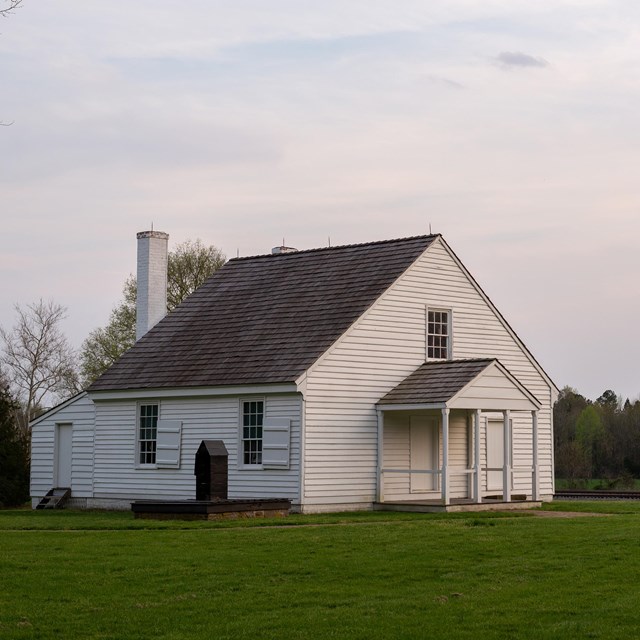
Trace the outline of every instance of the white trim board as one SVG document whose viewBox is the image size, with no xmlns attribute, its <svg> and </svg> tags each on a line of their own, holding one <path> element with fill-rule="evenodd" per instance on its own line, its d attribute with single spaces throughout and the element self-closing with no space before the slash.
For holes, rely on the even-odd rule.
<svg viewBox="0 0 640 640">
<path fill-rule="evenodd" d="M 230 396 L 248 396 L 278 394 L 298 394 L 298 388 L 293 382 L 284 384 L 240 385 L 225 387 L 206 387 L 198 388 L 136 389 L 115 391 L 96 391 L 88 393 L 94 402 L 131 399 L 146 399 L 207 397 Z"/>
<path fill-rule="evenodd" d="M 82 391 L 52 408 L 49 409 L 29 423 L 29 427 L 32 428 L 43 420 L 52 416 L 59 411 L 65 408 L 74 402 L 78 400 L 87 395 L 87 391 Z"/>
</svg>

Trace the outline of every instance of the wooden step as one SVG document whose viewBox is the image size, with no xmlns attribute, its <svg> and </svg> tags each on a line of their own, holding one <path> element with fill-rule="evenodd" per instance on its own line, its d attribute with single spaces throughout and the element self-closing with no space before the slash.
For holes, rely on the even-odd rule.
<svg viewBox="0 0 640 640">
<path fill-rule="evenodd" d="M 36 508 L 37 510 L 44 509 L 62 508 L 71 494 L 71 488 L 55 487 L 48 491 L 46 495 L 42 498 Z"/>
</svg>

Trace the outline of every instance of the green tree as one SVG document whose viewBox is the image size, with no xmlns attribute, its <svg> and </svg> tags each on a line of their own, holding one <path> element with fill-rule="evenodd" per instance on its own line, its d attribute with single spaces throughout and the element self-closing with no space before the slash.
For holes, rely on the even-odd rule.
<svg viewBox="0 0 640 640">
<path fill-rule="evenodd" d="M 569 387 L 564 387 L 554 408 L 554 444 L 556 477 L 575 481 L 587 478 L 596 478 L 607 481 L 610 486 L 631 486 L 634 478 L 640 478 L 640 400 L 624 400 L 612 390 L 607 388 L 593 403 Z"/>
<path fill-rule="evenodd" d="M 123 300 L 112 310 L 108 324 L 91 332 L 82 345 L 80 357 L 80 370 L 83 386 L 88 386 L 113 364 L 117 359 L 135 343 L 136 327 L 136 282 L 135 277 L 131 275 L 126 280 L 123 289 Z"/>
<path fill-rule="evenodd" d="M 620 424 L 617 430 L 615 445 L 617 450 L 618 458 L 621 462 L 620 467 L 621 471 L 617 475 L 627 475 L 633 477 L 640 477 L 640 401 L 636 400 L 633 404 L 625 405 L 624 409 L 620 418 Z"/>
<path fill-rule="evenodd" d="M 19 407 L 10 394 L 8 387 L 4 382 L 0 380 L 0 507 L 18 506 L 24 503 L 29 497 L 29 446 L 28 433 L 18 425 Z"/>
<path fill-rule="evenodd" d="M 555 444 L 556 448 L 569 441 L 575 439 L 575 426 L 577 419 L 580 414 L 591 402 L 570 386 L 565 386 L 560 392 L 553 410 L 554 420 L 554 430 Z"/>
<path fill-rule="evenodd" d="M 612 390 L 608 389 L 595 401 L 604 408 L 614 411 L 614 410 L 618 409 L 621 402 L 616 393 Z"/>
<path fill-rule="evenodd" d="M 579 415 L 591 402 L 571 387 L 566 386 L 561 391 L 553 410 L 554 422 L 555 471 L 557 477 L 574 480 L 584 477 L 585 469 L 585 463 L 583 453 L 575 442 L 576 424 Z"/>
<path fill-rule="evenodd" d="M 202 285 L 207 278 L 225 264 L 226 258 L 224 254 L 213 246 L 205 246 L 199 238 L 194 241 L 188 240 L 176 246 L 174 250 L 169 253 L 168 260 L 168 277 L 167 310 L 169 312 L 179 305 L 184 299 Z"/>
<path fill-rule="evenodd" d="M 576 422 L 576 442 L 583 454 L 586 463 L 585 470 L 588 477 L 592 477 L 595 465 L 602 456 L 605 443 L 606 432 L 599 414 L 594 405 L 588 405 L 581 413 Z"/>
<path fill-rule="evenodd" d="M 123 299 L 112 311 L 108 324 L 91 332 L 82 345 L 80 366 L 83 385 L 88 386 L 110 367 L 117 359 L 135 343 L 136 305 L 137 285 L 135 276 L 130 275 L 125 282 L 123 288 Z M 215 246 L 205 246 L 199 238 L 194 241 L 188 240 L 178 245 L 168 255 L 167 311 L 170 312 L 176 307 L 190 294 L 203 284 L 205 280 L 225 263 L 226 258 Z"/>
<path fill-rule="evenodd" d="M 622 399 L 612 389 L 608 389 L 595 401 L 594 406 L 598 411 L 606 436 L 594 449 L 594 473 L 597 477 L 613 479 L 624 474 L 624 457 L 621 450 L 621 443 L 627 439 L 624 431 L 624 415 Z"/>
</svg>

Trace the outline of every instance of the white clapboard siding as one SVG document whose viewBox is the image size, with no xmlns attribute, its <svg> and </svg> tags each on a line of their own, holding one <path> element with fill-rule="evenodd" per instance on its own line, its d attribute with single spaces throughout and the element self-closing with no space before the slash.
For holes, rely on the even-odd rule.
<svg viewBox="0 0 640 640">
<path fill-rule="evenodd" d="M 475 379 L 456 395 L 452 403 L 456 408 L 494 410 L 502 408 L 507 408 L 517 411 L 530 411 L 534 409 L 535 405 L 526 391 L 504 373 L 497 364 L 492 364 Z"/>
<path fill-rule="evenodd" d="M 64 403 L 59 409 L 55 409 L 45 416 L 32 427 L 31 436 L 31 486 L 30 490 L 32 498 L 41 498 L 53 487 L 54 479 L 56 424 L 72 424 L 72 447 L 71 488 L 73 497 L 92 497 L 94 419 L 95 412 L 93 403 L 85 393 L 68 403 Z"/>
<path fill-rule="evenodd" d="M 425 361 L 425 307 L 452 309 L 453 358 L 496 358 L 543 404 L 538 417 L 539 437 L 540 489 L 542 495 L 552 495 L 551 388 L 534 364 L 440 241 L 436 241 L 409 269 L 308 372 L 306 380 L 305 445 L 305 504 L 324 505 L 372 502 L 376 493 L 377 419 L 374 404 Z M 531 461 L 531 414 L 513 415 L 516 422 L 514 441 L 514 464 L 523 465 Z M 466 467 L 468 450 L 463 451 L 462 441 L 451 440 L 455 466 Z M 521 492 L 531 493 L 531 475 L 514 474 L 514 486 Z M 405 435 L 400 425 L 394 424 L 387 435 L 397 448 Z M 390 495 L 403 492 L 402 480 L 388 478 Z M 463 492 L 464 478 L 453 478 L 452 496 Z M 332 465 L 333 483 L 328 485 L 324 482 L 326 465 Z M 401 452 L 392 450 L 385 459 L 395 462 L 394 456 L 402 457 Z"/>
<path fill-rule="evenodd" d="M 96 422 L 96 464 L 94 476 L 96 498 L 127 499 L 195 499 L 195 481 L 194 470 L 195 454 L 203 438 L 223 440 L 229 454 L 229 498 L 283 497 L 291 499 L 296 505 L 299 501 L 301 395 L 265 395 L 265 420 L 290 424 L 289 455 L 289 468 L 267 469 L 241 469 L 238 463 L 240 431 L 240 397 L 164 398 L 156 402 L 160 405 L 160 421 L 178 421 L 182 424 L 179 468 L 140 468 L 136 463 L 137 402 L 132 401 L 97 402 Z"/>
</svg>

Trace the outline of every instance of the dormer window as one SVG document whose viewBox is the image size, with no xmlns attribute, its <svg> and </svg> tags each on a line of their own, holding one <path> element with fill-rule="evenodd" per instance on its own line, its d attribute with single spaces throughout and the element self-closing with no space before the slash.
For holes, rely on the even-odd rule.
<svg viewBox="0 0 640 640">
<path fill-rule="evenodd" d="M 427 360 L 445 360 L 451 358 L 451 310 L 428 309 L 427 316 Z"/>
</svg>

